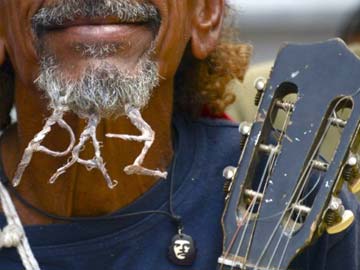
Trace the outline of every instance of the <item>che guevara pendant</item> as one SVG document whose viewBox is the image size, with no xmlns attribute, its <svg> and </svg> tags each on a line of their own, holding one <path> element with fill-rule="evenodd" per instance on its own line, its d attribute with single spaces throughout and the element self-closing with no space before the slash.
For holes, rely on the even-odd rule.
<svg viewBox="0 0 360 270">
<path fill-rule="evenodd" d="M 183 266 L 188 266 L 193 264 L 196 258 L 196 254 L 197 252 L 194 241 L 191 236 L 185 234 L 180 231 L 179 232 L 179 233 L 175 235 L 172 239 L 171 244 L 169 247 L 168 252 L 168 257 L 170 261 L 176 265 Z"/>
</svg>

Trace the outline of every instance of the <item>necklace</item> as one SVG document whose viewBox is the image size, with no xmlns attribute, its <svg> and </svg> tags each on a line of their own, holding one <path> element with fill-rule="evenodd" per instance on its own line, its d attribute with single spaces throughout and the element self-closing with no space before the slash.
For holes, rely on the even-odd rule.
<svg viewBox="0 0 360 270">
<path fill-rule="evenodd" d="M 109 214 L 96 217 L 68 217 L 54 214 L 46 211 L 35 206 L 28 201 L 17 192 L 4 172 L 1 154 L 0 157 L 0 180 L 13 196 L 19 200 L 24 206 L 40 215 L 56 220 L 71 222 L 88 222 L 90 221 L 95 222 L 122 218 L 126 218 L 145 215 L 157 214 L 166 216 L 172 220 L 177 228 L 177 234 L 173 236 L 168 249 L 168 259 L 176 265 L 192 265 L 196 258 L 196 252 L 197 254 L 195 243 L 191 236 L 184 233 L 184 228 L 181 216 L 177 215 L 176 214 L 173 208 L 173 194 L 174 178 L 177 156 L 175 153 L 171 168 L 169 186 L 169 197 L 168 201 L 169 207 L 168 211 L 157 210 L 141 211 L 123 214 Z"/>
</svg>

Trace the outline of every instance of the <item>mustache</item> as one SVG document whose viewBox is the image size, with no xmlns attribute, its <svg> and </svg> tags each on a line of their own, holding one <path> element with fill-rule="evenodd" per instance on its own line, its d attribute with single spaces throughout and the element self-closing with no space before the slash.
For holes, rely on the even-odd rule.
<svg viewBox="0 0 360 270">
<path fill-rule="evenodd" d="M 77 0 L 58 0 L 50 5 L 39 9 L 32 18 L 32 24 L 33 30 L 37 33 L 42 30 L 51 28 L 60 27 L 77 19 L 77 18 L 112 17 L 116 19 L 118 23 L 152 23 L 153 26 L 159 26 L 161 19 L 160 13 L 156 7 L 148 2 L 139 2 L 131 0 L 85 0 L 81 1 Z"/>
</svg>

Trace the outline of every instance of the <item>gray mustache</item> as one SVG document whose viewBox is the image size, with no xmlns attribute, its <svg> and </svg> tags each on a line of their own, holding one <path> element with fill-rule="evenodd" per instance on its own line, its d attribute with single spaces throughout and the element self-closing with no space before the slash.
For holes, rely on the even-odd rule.
<svg viewBox="0 0 360 270">
<path fill-rule="evenodd" d="M 32 18 L 32 22 L 33 30 L 37 33 L 42 29 L 61 26 L 68 22 L 73 21 L 80 17 L 84 18 L 89 17 L 105 17 L 112 16 L 118 18 L 120 23 L 139 23 L 150 22 L 156 25 L 159 25 L 161 18 L 159 12 L 155 6 L 146 2 L 141 3 L 130 0 L 85 0 L 81 1 L 77 0 L 59 0 L 50 6 L 41 8 L 36 12 Z"/>
</svg>

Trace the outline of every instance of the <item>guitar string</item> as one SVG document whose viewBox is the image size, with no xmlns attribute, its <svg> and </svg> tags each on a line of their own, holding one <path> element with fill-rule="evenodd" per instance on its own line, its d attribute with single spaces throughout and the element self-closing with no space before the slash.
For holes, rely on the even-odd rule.
<svg viewBox="0 0 360 270">
<path fill-rule="evenodd" d="M 288 127 L 290 119 L 291 112 L 291 108 L 289 108 L 286 113 L 286 116 L 283 125 L 281 129 L 281 132 L 277 141 L 277 146 L 274 148 L 278 150 L 284 137 L 286 133 L 286 128 Z M 251 233 L 249 243 L 246 252 L 244 262 L 246 268 L 246 266 L 251 247 L 253 242 L 253 238 L 255 231 L 257 223 L 260 219 L 255 219 L 253 228 Z M 267 175 L 268 179 L 263 190 L 264 195 L 267 189 L 267 186 L 272 174 L 272 170 L 275 163 L 277 157 L 277 153 L 275 152 L 271 154 L 273 154 L 273 161 L 271 165 Z M 265 199 L 262 199 L 259 204 L 259 211 L 261 210 L 263 201 Z"/>
<path fill-rule="evenodd" d="M 276 269 L 276 270 L 280 270 L 281 265 L 283 260 L 286 253 L 286 251 L 290 242 L 291 237 L 288 237 L 287 240 L 287 242 L 285 246 L 284 250 L 282 254 L 278 265 Z M 301 203 L 306 200 L 309 195 L 313 192 L 320 182 L 321 178 L 322 175 L 320 174 L 314 186 L 299 202 Z M 301 209 L 300 208 L 299 213 L 293 225 L 293 227 L 291 231 L 290 232 L 290 236 L 294 233 L 296 224 L 298 219 L 299 218 L 301 213 Z M 287 226 L 286 224 L 285 228 Z M 292 215 L 291 213 L 290 215 Z"/>
<path fill-rule="evenodd" d="M 281 234 L 278 243 L 281 241 L 283 236 L 285 236 L 285 229 L 290 221 L 295 209 L 293 208 L 292 210 Z M 281 264 L 289 244 L 291 237 L 292 234 L 289 235 L 291 236 L 288 236 L 287 244 L 285 245 L 283 253 L 281 257 L 278 267 L 279 270 L 281 266 Z M 339 105 L 343 100 L 347 99 L 347 97 L 342 97 L 344 98 L 339 99 L 334 108 L 332 113 L 335 119 L 338 119 L 338 117 L 336 113 L 336 110 Z M 299 200 L 297 198 L 296 202 L 297 200 L 296 204 L 302 203 L 306 198 L 307 196 Z M 312 165 L 310 170 L 305 181 L 304 179 L 304 183 L 308 180 L 310 174 L 313 168 L 312 169 L 313 166 Z M 321 174 L 318 179 L 318 180 L 314 186 L 311 191 L 315 190 L 317 183 L 320 182 Z M 340 134 L 341 133 L 340 126 L 337 123 L 336 127 Z M 305 185 L 303 185 L 303 188 L 299 193 L 300 197 L 305 187 Z M 327 132 L 324 132 L 324 136 L 326 136 Z M 276 251 L 274 251 L 273 254 L 274 257 L 276 252 Z M 278 247 L 277 245 L 276 250 Z M 271 263 L 270 261 L 269 266 Z"/>
<path fill-rule="evenodd" d="M 273 236 L 274 236 L 275 232 L 280 224 L 282 219 L 285 214 L 287 210 L 286 208 L 285 210 L 282 217 L 279 220 L 279 221 L 271 235 L 270 238 L 267 243 L 255 267 L 255 269 L 256 269 L 265 252 L 265 251 L 268 247 Z M 323 136 L 320 141 L 316 148 L 317 148 L 314 152 L 311 159 L 312 160 L 318 151 L 319 147 L 320 147 L 325 136 L 330 127 L 329 121 L 328 124 L 326 128 L 326 132 L 324 132 Z M 338 105 L 344 100 L 350 98 L 347 96 L 345 96 L 338 100 L 338 101 L 335 106 L 334 112 L 335 111 Z M 358 95 L 356 94 L 360 93 L 360 89 L 359 88 L 352 96 Z M 296 189 L 298 188 L 297 186 Z M 336 117 L 336 114 L 335 115 Z M 291 199 L 292 201 L 292 198 Z"/>
<path fill-rule="evenodd" d="M 235 255 L 236 256 L 237 256 L 242 245 L 244 239 L 245 233 L 244 233 L 247 229 L 251 216 L 251 214 L 253 211 L 256 203 L 251 206 L 249 213 L 250 213 L 246 219 L 246 223 L 241 237 L 240 242 L 236 250 Z M 272 155 L 270 154 L 267 161 L 259 186 L 257 190 L 257 192 L 259 192 L 263 182 L 265 178 L 267 168 L 268 168 L 271 161 Z M 256 202 L 256 197 L 255 195 L 253 200 Z M 234 267 L 233 265 L 230 270 L 233 270 L 233 266 Z"/>
<path fill-rule="evenodd" d="M 247 221 L 246 227 L 244 228 L 240 242 L 235 254 L 237 255 L 235 256 L 239 256 L 241 247 L 244 241 L 247 230 L 250 223 L 250 216 Z M 257 191 L 258 192 L 260 191 L 264 181 L 263 180 L 265 179 L 264 176 L 267 175 L 268 168 L 272 166 L 274 162 L 274 155 L 272 152 L 270 157 L 269 155 L 270 166 L 264 170 L 264 175 L 260 184 Z M 255 203 L 250 211 L 251 214 L 254 211 Z M 267 177 L 265 182 L 265 186 L 267 186 L 267 185 L 269 178 Z M 246 264 L 246 261 L 244 260 L 243 264 L 247 265 Z M 250 237 L 251 239 L 251 235 L 250 233 Z M 256 197 L 255 198 L 256 200 Z M 254 226 L 253 227 L 254 229 Z"/>
<path fill-rule="evenodd" d="M 285 215 L 286 213 L 290 208 L 288 205 L 283 212 L 269 238 L 265 245 L 265 246 L 260 255 L 256 263 L 254 270 L 257 270 L 260 263 L 263 257 L 268 249 L 273 238 Z M 316 148 L 310 159 L 312 161 L 314 158 L 315 154 L 320 146 L 322 144 L 320 143 L 319 143 Z M 308 169 L 312 162 L 310 162 L 310 165 L 308 162 L 307 169 L 306 167 L 300 179 L 303 179 L 304 175 L 308 172 Z M 289 200 L 289 205 L 291 206 L 290 202 L 293 201 L 294 198 L 296 194 L 296 192 L 294 192 L 291 196 Z M 298 190 L 301 184 L 301 181 L 298 181 L 296 185 L 295 190 Z"/>
<path fill-rule="evenodd" d="M 287 250 L 293 231 L 291 231 L 287 238 L 287 242 L 285 246 L 281 257 L 278 265 L 277 269 L 280 270 L 281 264 L 283 260 Z M 303 198 L 298 201 L 299 204 L 303 203 L 312 192 L 313 192 L 320 182 L 322 175 L 320 174 L 316 182 L 312 188 Z M 288 224 L 291 220 L 291 218 L 294 213 L 294 208 L 292 208 L 292 211 L 291 211 L 288 219 L 284 227 L 285 228 L 287 228 Z M 278 244 L 282 239 L 282 238 L 285 234 L 285 230 L 282 231 Z M 273 257 L 272 256 L 271 261 L 269 264 L 270 265 L 273 259 Z M 275 252 L 271 255 L 274 256 L 275 256 Z M 295 226 L 297 221 L 297 219 L 294 224 Z M 310 174 L 312 169 L 309 170 Z M 298 220 L 300 213 L 297 217 Z M 301 209 L 299 209 L 299 212 L 301 212 Z"/>
<path fill-rule="evenodd" d="M 255 266 L 255 270 L 260 262 L 260 261 L 264 255 L 265 252 L 268 247 L 269 246 L 272 239 L 284 216 L 287 210 L 286 208 L 285 210 L 282 217 L 280 219 L 274 230 L 261 255 L 256 265 Z M 330 121 L 329 120 L 325 129 L 326 130 L 323 134 L 323 136 L 320 140 L 318 145 L 317 145 L 316 149 L 313 153 L 311 160 L 313 160 L 323 142 L 324 139 L 331 125 Z M 334 107 L 334 109 L 332 113 L 334 113 L 335 117 L 336 119 L 337 117 L 336 113 L 336 109 L 340 104 L 340 103 L 347 99 L 348 100 L 352 97 L 360 93 L 360 87 L 353 95 L 349 96 L 344 96 L 338 100 Z M 304 175 L 304 173 L 301 178 L 299 179 L 303 179 Z M 298 187 L 298 185 L 297 184 L 296 191 Z M 340 128 L 338 125 L 336 126 L 339 128 Z M 299 183 L 301 182 L 300 180 Z M 292 199 L 291 197 L 291 199 L 290 202 Z"/>
<path fill-rule="evenodd" d="M 289 205 L 283 212 L 279 220 L 271 234 L 263 250 L 258 259 L 254 268 L 254 270 L 256 270 L 258 267 L 270 244 L 272 240 L 286 213 L 290 208 Z M 325 135 L 329 129 L 332 123 L 328 122 L 322 137 L 320 138 L 319 142 L 316 147 L 311 156 L 310 161 L 307 165 L 300 178 L 302 180 L 307 173 L 309 168 L 312 164 L 312 162 L 319 149 L 322 144 L 325 137 Z M 301 184 L 301 181 L 298 181 L 297 185 L 295 186 L 295 190 L 298 190 Z M 295 191 L 290 198 L 289 202 L 293 201 L 296 193 Z"/>
<path fill-rule="evenodd" d="M 249 213 L 249 210 L 252 205 L 252 204 L 256 202 L 256 198 L 254 198 L 251 202 L 246 211 L 243 218 L 240 222 L 238 222 L 236 231 L 232 237 L 232 238 L 227 249 L 224 254 L 224 255 L 225 260 L 228 256 L 231 250 L 232 246 L 233 246 L 243 224 L 244 221 Z M 240 157 L 238 163 L 238 169 L 245 153 L 245 151 L 241 151 Z M 223 270 L 224 263 L 221 263 L 220 266 L 220 270 Z M 249 139 L 249 137 L 248 135 L 245 142 L 245 146 L 246 145 Z"/>
<path fill-rule="evenodd" d="M 291 237 L 295 231 L 295 228 L 302 211 L 303 210 L 299 210 L 298 214 L 295 221 L 294 222 L 291 231 L 290 229 L 290 233 L 286 243 L 285 247 L 281 256 L 280 259 L 278 266 L 277 265 L 276 270 L 280 270 L 281 265 L 286 253 L 286 251 L 290 242 Z"/>
<path fill-rule="evenodd" d="M 293 206 L 292 209 L 290 212 L 289 217 L 286 222 L 284 226 L 283 226 L 284 228 L 280 234 L 279 238 L 271 255 L 267 268 L 269 268 L 269 267 L 273 260 L 279 248 L 279 246 L 285 234 L 285 230 L 289 224 L 292 218 L 291 218 L 294 213 L 295 209 Z M 294 204 L 296 204 L 301 196 L 302 193 L 305 187 L 306 187 L 307 181 L 309 179 L 309 175 L 310 175 L 313 168 L 313 165 L 311 165 L 308 170 L 306 174 L 306 177 L 303 177 L 307 180 L 304 180 L 301 188 L 299 192 L 297 193 L 297 189 L 295 192 L 296 193 L 298 194 Z"/>
<path fill-rule="evenodd" d="M 227 258 L 231 249 L 232 245 L 233 246 L 238 235 L 242 226 L 243 226 L 243 222 L 246 218 L 249 213 L 251 207 L 256 201 L 256 197 L 254 197 L 246 211 L 243 218 L 238 224 L 237 229 L 232 238 L 229 244 L 229 246 L 228 248 L 224 254 L 224 258 Z M 321 179 L 321 175 L 319 175 L 318 179 L 313 187 L 304 197 L 304 198 L 299 201 L 303 201 L 307 199 L 312 193 L 318 185 L 319 184 Z M 276 214 L 256 219 L 259 221 L 265 221 L 269 219 L 271 219 L 282 214 L 282 211 L 277 213 Z M 224 263 L 221 263 L 220 266 L 221 266 L 220 270 L 223 270 Z M 289 210 L 293 208 L 291 207 L 290 207 Z"/>
<path fill-rule="evenodd" d="M 304 201 L 305 200 L 313 193 L 316 188 L 320 183 L 321 177 L 321 175 L 320 174 L 316 182 L 312 188 L 300 201 Z M 265 221 L 271 219 L 272 219 L 277 216 L 281 215 L 283 212 L 284 211 L 280 211 L 272 215 L 267 216 L 260 218 L 256 219 L 259 221 Z M 289 210 L 293 208 L 294 207 L 289 207 Z"/>
<path fill-rule="evenodd" d="M 288 238 L 287 243 L 284 250 L 279 262 L 277 269 L 280 270 L 281 265 L 283 260 L 286 253 L 287 248 L 289 244 L 291 238 Z M 354 97 L 360 93 L 360 88 L 348 97 L 345 96 L 341 101 L 340 99 L 337 105 L 344 100 L 349 98 L 350 97 Z M 320 183 L 321 176 L 320 174 L 316 183 L 312 189 L 309 194 L 313 192 L 318 184 Z M 341 130 L 339 125 L 337 123 L 336 125 L 339 133 L 341 136 Z M 291 234 L 291 236 L 294 231 L 294 227 L 296 224 L 296 222 L 295 221 Z M 337 118 L 337 113 L 336 115 L 335 109 L 333 113 L 335 118 Z M 303 201 L 305 201 L 307 197 L 306 195 L 302 200 Z M 299 211 L 299 214 L 297 218 L 300 216 L 301 211 Z M 344 112 L 344 106 L 342 109 L 342 112 Z"/>
<path fill-rule="evenodd" d="M 288 236 L 287 242 L 285 246 L 279 262 L 277 269 L 280 270 L 281 265 L 287 250 L 293 231 L 291 231 L 290 236 Z M 337 119 L 338 118 L 336 112 L 335 113 L 336 107 L 333 112 L 334 117 Z M 341 133 L 340 126 L 336 125 L 337 129 L 335 130 L 338 130 L 341 135 Z M 304 199 L 299 200 L 299 201 L 301 204 L 304 200 L 305 202 L 306 197 L 302 198 Z M 288 219 L 287 223 L 289 222 L 291 217 L 293 214 L 293 212 L 292 212 L 289 217 L 289 221 Z M 317 183 L 320 182 L 321 175 L 319 175 Z M 315 190 L 317 184 L 315 184 L 312 190 Z M 284 229 L 282 233 L 284 234 Z M 296 222 L 293 224 L 296 225 Z M 287 224 L 285 227 L 286 228 Z M 300 213 L 299 214 L 300 216 Z"/>
<path fill-rule="evenodd" d="M 232 237 L 231 242 L 230 240 L 229 246 L 224 255 L 225 260 L 228 256 L 231 250 L 232 246 L 233 246 L 238 235 L 245 219 L 246 219 L 250 209 L 252 206 L 256 201 L 256 197 L 255 196 L 253 200 L 252 200 L 245 213 L 242 220 L 238 224 L 236 231 Z M 241 151 L 241 152 L 238 164 L 238 169 L 245 154 L 245 151 Z M 220 270 L 222 270 L 224 266 L 224 263 L 221 263 L 220 266 Z M 245 146 L 246 145 L 249 139 L 249 137 L 248 135 L 245 142 Z"/>
<path fill-rule="evenodd" d="M 225 260 L 228 256 L 231 250 L 232 246 L 233 246 L 238 235 L 242 226 L 243 226 L 243 223 L 247 216 L 250 212 L 249 213 L 250 208 L 256 201 L 256 197 L 254 197 L 246 211 L 244 215 L 243 220 L 242 218 L 238 224 L 237 229 L 232 238 L 229 244 L 229 246 L 224 255 Z M 224 263 L 221 263 L 220 268 L 220 270 L 223 270 Z"/>
<path fill-rule="evenodd" d="M 250 209 L 253 209 L 253 205 L 255 205 L 256 201 L 256 197 L 254 197 L 250 204 L 247 208 L 245 213 L 240 223 L 238 223 L 237 229 L 232 238 L 227 249 L 227 250 L 224 255 L 224 258 L 225 260 L 228 256 L 232 248 L 239 233 L 242 226 L 243 226 L 244 222 L 247 218 L 247 216 L 253 211 Z M 244 155 L 245 151 L 242 151 L 241 154 L 238 165 L 241 161 Z M 220 270 L 222 270 L 224 266 L 224 262 L 220 264 Z M 246 144 L 249 138 L 249 136 L 246 141 Z"/>
<path fill-rule="evenodd" d="M 292 206 L 288 207 L 289 208 L 285 210 L 285 212 L 281 212 L 278 213 L 274 215 L 265 218 L 257 219 L 259 220 L 263 220 L 272 218 L 272 217 L 280 215 L 281 213 L 286 214 L 284 213 L 293 207 L 290 207 Z M 316 187 L 319 183 L 320 178 L 319 178 L 316 184 L 313 188 L 303 199 L 304 201 L 307 196 L 308 196 L 314 191 Z M 360 88 L 358 89 L 351 95 L 349 96 L 352 97 L 353 97 L 359 94 L 360 92 Z M 242 227 L 240 226 L 237 231 Z M 259 259 L 260 261 L 261 259 L 261 255 Z M 229 251 L 230 249 L 232 247 L 229 247 Z M 269 239 L 270 241 L 272 240 L 270 239 Z M 348 97 L 343 97 L 346 98 Z M 282 219 L 281 217 L 280 220 Z M 234 238 L 236 238 L 235 236 Z M 223 264 L 222 265 L 223 267 Z"/>
<path fill-rule="evenodd" d="M 312 188 L 300 201 L 300 202 L 304 201 L 313 193 L 316 188 L 320 183 L 321 177 L 321 175 L 320 174 L 316 182 Z M 282 211 L 280 211 L 272 215 L 256 219 L 259 221 L 265 221 L 271 219 L 280 215 L 284 212 Z M 289 207 L 288 211 L 289 210 L 293 209 L 293 207 Z"/>
<path fill-rule="evenodd" d="M 282 128 L 282 132 L 279 137 L 277 142 L 277 146 L 271 150 L 271 152 L 269 155 L 267 163 L 263 171 L 262 177 L 259 184 L 257 191 L 259 194 L 261 190 L 264 182 L 265 176 L 267 176 L 265 182 L 265 184 L 263 190 L 265 191 L 267 188 L 271 175 L 271 170 L 276 160 L 276 151 L 278 146 L 279 146 L 285 132 L 284 133 L 285 128 L 288 124 L 288 122 L 290 118 L 290 110 L 289 110 L 286 115 L 286 119 L 285 120 Z M 254 210 L 255 204 L 253 204 L 252 209 L 251 207 L 249 218 L 248 216 L 247 221 L 241 237 L 240 242 L 237 248 L 235 255 L 238 256 L 240 252 L 241 247 L 244 241 L 245 235 L 247 231 L 248 226 L 250 222 L 251 214 Z M 257 219 L 255 219 L 254 224 L 252 227 L 252 231 L 250 235 L 249 245 L 248 243 L 244 259 L 244 262 L 245 268 L 252 242 L 252 239 L 256 225 Z M 262 204 L 263 200 L 260 200 L 260 202 L 258 208 L 260 211 Z M 233 270 L 234 264 L 231 268 L 231 270 Z"/>
<path fill-rule="evenodd" d="M 304 198 L 299 201 L 304 201 L 315 189 L 318 184 L 319 184 L 321 176 L 320 175 L 316 183 L 313 187 Z M 275 216 L 277 216 L 281 214 L 281 212 L 280 212 L 276 214 L 265 218 L 260 218 L 256 220 L 263 220 L 271 218 Z M 350 97 L 356 96 L 356 95 L 360 93 L 360 87 L 358 90 L 353 93 Z M 349 98 L 346 96 L 341 99 L 337 102 L 339 103 L 343 100 Z M 241 226 L 238 226 L 237 232 L 236 234 L 237 234 L 240 229 L 242 225 L 243 224 L 238 224 Z M 229 248 L 227 253 L 229 252 L 233 244 L 233 242 Z M 294 210 L 292 207 L 288 207 L 287 211 L 291 209 Z M 282 133 L 280 134 L 280 138 L 282 137 L 281 135 L 284 135 L 284 133 Z M 282 261 L 282 259 L 281 258 L 280 265 Z M 234 239 L 236 238 L 236 235 L 235 236 Z M 222 266 L 223 268 L 223 263 Z M 227 258 L 227 255 L 226 256 Z"/>
<path fill-rule="evenodd" d="M 246 269 L 247 260 L 252 245 L 254 233 L 255 231 L 258 219 L 256 218 L 255 218 L 250 235 L 249 243 L 248 243 L 244 259 L 244 264 Z M 271 154 L 273 155 L 271 164 L 267 174 L 267 179 L 264 186 L 264 193 L 267 188 L 269 182 L 271 178 L 271 175 L 272 169 L 275 163 L 277 157 L 275 152 Z M 258 212 L 260 211 L 264 199 L 260 200 L 258 208 Z"/>
</svg>

